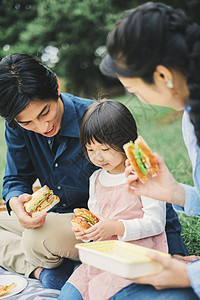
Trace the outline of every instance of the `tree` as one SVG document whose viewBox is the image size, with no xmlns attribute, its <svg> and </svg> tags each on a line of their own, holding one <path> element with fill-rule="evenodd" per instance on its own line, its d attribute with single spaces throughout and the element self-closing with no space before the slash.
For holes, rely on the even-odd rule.
<svg viewBox="0 0 200 300">
<path fill-rule="evenodd" d="M 101 57 L 97 50 L 104 46 L 104 51 L 107 33 L 116 20 L 123 11 L 120 0 L 115 2 L 110 0 L 86 0 L 82 1 L 72 0 L 67 1 L 63 0 L 55 1 L 57 0 L 44 0 L 38 2 L 37 13 L 37 17 L 27 25 L 25 29 L 20 35 L 19 42 L 14 48 L 18 49 L 20 43 L 21 52 L 24 52 L 41 57 L 43 57 L 48 46 L 55 47 L 60 50 L 58 55 L 59 60 L 54 67 L 49 60 L 45 62 L 56 71 L 58 75 L 66 78 L 67 82 L 67 89 L 71 92 L 87 95 L 94 94 L 99 83 L 105 80 L 98 68 Z M 118 1 L 118 7 L 116 4 Z"/>
<path fill-rule="evenodd" d="M 2 58 L 6 53 L 23 52 L 37 57 L 42 60 L 56 72 L 58 76 L 66 79 L 67 87 L 67 91 L 77 94 L 91 97 L 96 95 L 100 87 L 110 85 L 116 82 L 106 78 L 99 72 L 99 64 L 105 51 L 106 38 L 109 31 L 113 28 L 116 21 L 123 15 L 124 11 L 135 7 L 147 1 L 141 0 L 84 0 L 80 1 L 74 0 L 17 0 L 0 0 L 0 43 L 1 47 L 0 54 Z M 173 0 L 173 7 L 178 8 L 183 8 L 193 20 L 199 21 L 199 16 L 200 4 L 198 0 L 189 1 L 185 0 Z M 165 0 L 166 4 L 172 5 L 171 0 Z"/>
<path fill-rule="evenodd" d="M 4 57 L 8 53 L 13 52 L 13 46 L 18 44 L 20 35 L 26 26 L 26 24 L 36 18 L 37 14 L 37 1 L 33 0 L 9 0 L 11 1 L 4 0 L 0 0 L 0 58 Z M 19 44 L 19 50 L 21 49 Z"/>
</svg>

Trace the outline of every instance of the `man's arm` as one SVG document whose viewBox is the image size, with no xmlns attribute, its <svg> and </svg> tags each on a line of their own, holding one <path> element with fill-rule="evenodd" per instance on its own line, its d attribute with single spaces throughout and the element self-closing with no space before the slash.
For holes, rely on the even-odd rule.
<svg viewBox="0 0 200 300">
<path fill-rule="evenodd" d="M 180 234 L 181 232 L 181 225 L 177 214 L 174 210 L 171 204 L 167 203 L 166 206 L 166 226 L 165 228 L 167 236 L 168 245 L 169 249 L 169 253 L 172 255 L 177 254 L 183 255 L 187 255 L 189 254 L 187 249 L 182 239 Z"/>
<path fill-rule="evenodd" d="M 3 181 L 3 189 L 2 193 L 3 197 L 7 203 L 7 206 L 9 213 L 11 209 L 9 204 L 9 200 L 14 197 L 17 197 L 25 193 L 32 194 L 32 185 L 35 180 L 37 176 L 36 175 L 27 149 L 25 143 L 23 136 L 19 129 L 14 129 L 10 128 L 6 122 L 5 136 L 7 145 L 7 157 L 5 171 Z"/>
<path fill-rule="evenodd" d="M 46 217 L 46 213 L 42 214 L 37 217 L 33 218 L 25 211 L 23 203 L 31 199 L 32 189 L 32 184 L 35 180 L 36 176 L 27 149 L 22 135 L 18 129 L 15 130 L 11 128 L 6 124 L 6 130 L 5 134 L 7 146 L 7 160 L 3 182 L 3 197 L 6 201 L 8 212 L 10 213 L 11 209 L 15 213 L 21 225 L 22 226 L 28 229 L 32 229 L 43 225 Z"/>
</svg>

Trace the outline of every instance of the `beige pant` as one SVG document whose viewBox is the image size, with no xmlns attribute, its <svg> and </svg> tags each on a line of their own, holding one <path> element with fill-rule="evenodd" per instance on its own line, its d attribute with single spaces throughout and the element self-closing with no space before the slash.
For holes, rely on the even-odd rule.
<svg viewBox="0 0 200 300">
<path fill-rule="evenodd" d="M 73 216 L 72 213 L 61 214 L 53 213 L 48 213 L 46 220 L 44 225 L 33 230 L 29 229 L 24 229 L 19 223 L 17 218 L 13 213 L 10 217 L 6 212 L 0 212 L 0 265 L 7 270 L 18 273 L 23 274 L 28 277 L 32 271 L 38 267 L 53 268 L 61 264 L 64 257 L 67 257 L 76 260 L 78 259 L 78 252 L 74 245 L 78 243 L 71 228 L 72 227 L 70 221 Z"/>
</svg>

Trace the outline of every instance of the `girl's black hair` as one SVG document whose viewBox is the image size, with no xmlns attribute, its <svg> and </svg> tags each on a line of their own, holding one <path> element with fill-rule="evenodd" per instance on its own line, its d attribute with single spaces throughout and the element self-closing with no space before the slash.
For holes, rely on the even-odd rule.
<svg viewBox="0 0 200 300">
<path fill-rule="evenodd" d="M 112 100 L 103 99 L 99 101 L 93 102 L 85 111 L 80 123 L 80 142 L 83 150 L 86 156 L 88 157 L 86 148 L 86 144 L 91 144 L 92 141 L 96 140 L 97 142 L 105 144 L 111 147 L 117 151 L 124 153 L 123 145 L 131 140 L 134 141 L 137 137 L 137 127 L 134 119 L 131 113 L 126 106 L 119 102 Z"/>
<path fill-rule="evenodd" d="M 103 73 L 110 76 L 118 74 L 125 77 L 139 77 L 149 84 L 153 83 L 153 74 L 156 69 L 157 65 L 163 65 L 170 69 L 175 69 L 181 72 L 186 78 L 189 91 L 188 105 L 190 110 L 189 115 L 195 129 L 195 134 L 197 138 L 198 145 L 200 145 L 200 26 L 188 20 L 185 14 L 182 10 L 176 10 L 162 3 L 151 3 L 149 2 L 134 9 L 127 12 L 122 20 L 118 22 L 115 29 L 109 34 L 107 44 L 108 54 L 103 61 L 100 67 Z"/>
<path fill-rule="evenodd" d="M 15 128 L 17 124 L 14 119 L 18 114 L 26 108 L 31 101 L 43 101 L 46 99 L 58 100 L 58 85 L 56 75 L 50 70 L 40 62 L 36 60 L 30 56 L 26 54 L 11 54 L 2 59 L 0 63 L 0 115 L 7 120 L 8 124 L 12 127 Z"/>
</svg>

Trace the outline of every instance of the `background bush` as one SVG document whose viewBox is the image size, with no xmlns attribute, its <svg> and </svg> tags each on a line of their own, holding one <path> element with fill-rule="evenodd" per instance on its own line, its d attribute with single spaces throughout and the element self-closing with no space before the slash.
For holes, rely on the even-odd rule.
<svg viewBox="0 0 200 300">
<path fill-rule="evenodd" d="M 131 9 L 148 1 L 136 0 L 128 0 L 124 1 L 118 0 L 66 0 L 0 0 L 0 59 L 9 53 L 18 52 L 23 52 L 36 56 L 41 59 L 55 71 L 59 76 L 64 78 L 66 83 L 66 87 L 68 91 L 80 95 L 91 97 L 95 97 L 102 93 L 102 86 L 106 89 L 111 86 L 120 85 L 116 82 L 101 75 L 98 67 L 102 57 L 105 53 L 105 47 L 107 34 L 111 30 L 118 19 L 123 15 L 125 10 Z M 151 1 L 152 2 L 163 2 L 176 8 L 182 8 L 194 21 L 199 22 L 200 1 L 196 0 L 189 1 L 185 0 Z"/>
</svg>

